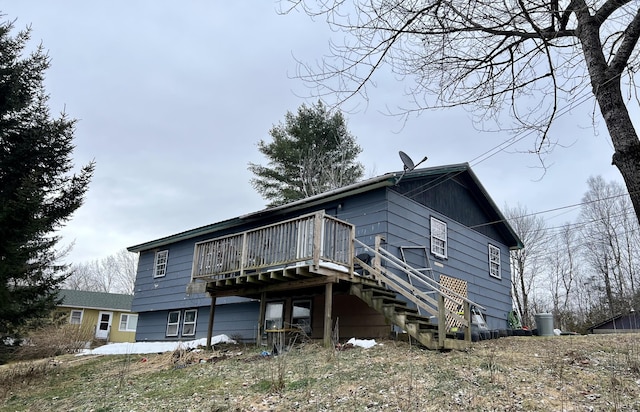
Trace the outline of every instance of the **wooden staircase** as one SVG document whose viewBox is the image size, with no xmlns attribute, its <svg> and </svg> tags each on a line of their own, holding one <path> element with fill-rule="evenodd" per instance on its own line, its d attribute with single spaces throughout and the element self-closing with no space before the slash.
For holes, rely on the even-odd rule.
<svg viewBox="0 0 640 412">
<path fill-rule="evenodd" d="M 376 236 L 376 245 L 373 249 L 354 238 L 354 245 L 374 254 L 372 258 L 363 260 L 358 256 L 354 257 L 354 263 L 360 270 L 360 282 L 354 282 L 350 287 L 350 293 L 356 296 L 380 313 L 391 323 L 400 328 L 427 348 L 437 350 L 450 349 L 465 350 L 471 343 L 471 307 L 484 308 L 436 281 L 432 278 L 411 267 L 380 246 L 380 238 Z M 457 325 L 464 330 L 463 339 L 456 339 L 457 333 L 449 333 L 447 325 Z M 461 308 L 462 312 L 448 308 L 446 302 L 451 307 Z M 414 304 L 415 308 L 408 306 L 408 302 Z M 406 277 L 399 276 L 399 273 L 404 273 Z M 398 294 L 402 295 L 403 299 L 398 299 Z M 455 304 L 451 305 L 452 300 Z"/>
<path fill-rule="evenodd" d="M 443 341 L 444 345 L 442 347 L 439 337 L 439 329 L 437 324 L 433 324 L 428 316 L 420 315 L 417 309 L 408 307 L 406 302 L 397 298 L 397 294 L 382 286 L 363 284 L 352 284 L 350 288 L 350 293 L 359 298 L 385 317 L 389 322 L 401 328 L 411 337 L 429 349 L 436 350 L 448 349 L 465 350 L 468 346 L 468 342 L 461 340 L 457 340 L 455 334 L 447 333 Z"/>
</svg>

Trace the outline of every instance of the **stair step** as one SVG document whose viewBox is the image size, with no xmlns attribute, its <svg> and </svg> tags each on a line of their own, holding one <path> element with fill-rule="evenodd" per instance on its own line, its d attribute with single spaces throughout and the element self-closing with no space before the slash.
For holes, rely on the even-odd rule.
<svg viewBox="0 0 640 412">
<path fill-rule="evenodd" d="M 407 306 L 407 302 L 394 298 L 396 297 L 382 296 L 373 296 L 371 299 L 374 301 L 381 301 L 383 305 L 386 304 L 394 304 L 397 306 L 401 307 L 405 307 Z"/>
<path fill-rule="evenodd" d="M 430 330 L 437 330 L 437 325 L 431 324 L 431 323 L 427 321 L 417 320 L 408 320 L 404 323 L 408 325 L 413 324 L 417 326 L 419 330 L 423 331 Z"/>
<path fill-rule="evenodd" d="M 387 289 L 378 287 L 368 286 L 362 285 L 364 286 L 360 289 L 364 293 L 370 293 L 374 296 L 384 296 L 392 298 L 396 298 L 397 294 Z"/>
<path fill-rule="evenodd" d="M 418 312 L 417 309 L 407 307 L 405 302 L 400 303 L 402 304 L 394 303 L 386 303 L 382 304 L 383 309 L 391 310 L 399 314 L 410 315 L 412 314 L 417 315 Z"/>
</svg>

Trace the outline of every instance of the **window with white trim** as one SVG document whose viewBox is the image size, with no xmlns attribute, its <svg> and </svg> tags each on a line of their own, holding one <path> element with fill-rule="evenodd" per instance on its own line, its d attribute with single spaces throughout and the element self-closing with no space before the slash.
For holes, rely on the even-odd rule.
<svg viewBox="0 0 640 412">
<path fill-rule="evenodd" d="M 168 250 L 164 250 L 156 252 L 155 259 L 153 277 L 156 278 L 165 276 L 168 257 Z"/>
<path fill-rule="evenodd" d="M 166 336 L 170 337 L 171 336 L 178 336 L 178 332 L 180 321 L 180 311 L 172 311 L 168 313 L 167 327 L 166 330 Z"/>
<path fill-rule="evenodd" d="M 447 258 L 447 224 L 431 216 L 430 222 L 431 232 L 430 240 L 431 244 L 431 253 L 436 256 L 442 258 Z"/>
<path fill-rule="evenodd" d="M 182 334 L 182 336 L 191 336 L 195 335 L 196 328 L 197 312 L 197 308 L 192 310 L 185 310 L 184 315 Z"/>
<path fill-rule="evenodd" d="M 138 315 L 132 314 L 121 314 L 120 316 L 119 331 L 130 332 L 135 332 L 137 327 Z"/>
<path fill-rule="evenodd" d="M 500 279 L 501 278 L 501 274 L 500 249 L 494 245 L 488 244 L 489 270 L 489 274 L 493 277 Z"/>
<path fill-rule="evenodd" d="M 266 304 L 265 317 L 265 321 L 264 330 L 275 330 L 283 328 L 284 302 L 270 302 Z"/>
<path fill-rule="evenodd" d="M 78 324 L 78 325 L 82 323 L 83 311 L 84 310 L 72 310 L 70 311 L 69 322 L 71 324 Z"/>
</svg>

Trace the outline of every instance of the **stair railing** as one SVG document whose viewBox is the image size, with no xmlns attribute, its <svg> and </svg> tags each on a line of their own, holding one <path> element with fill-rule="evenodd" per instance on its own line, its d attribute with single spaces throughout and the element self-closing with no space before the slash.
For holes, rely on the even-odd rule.
<svg viewBox="0 0 640 412">
<path fill-rule="evenodd" d="M 365 250 L 374 253 L 375 261 L 383 260 L 389 265 L 405 273 L 409 279 L 415 279 L 430 291 L 422 291 L 393 272 L 380 265 L 375 268 L 356 258 L 358 264 L 373 275 L 377 280 L 399 293 L 417 306 L 438 319 L 439 338 L 442 347 L 445 334 L 446 322 L 446 317 L 450 316 L 465 326 L 465 340 L 470 340 L 471 313 L 470 309 L 472 305 L 481 309 L 485 308 L 451 289 L 437 282 L 409 265 L 381 247 L 375 249 L 354 238 L 354 243 Z M 446 308 L 444 298 L 463 303 L 463 316 Z M 437 294 L 437 299 L 431 296 L 433 293 Z"/>
</svg>

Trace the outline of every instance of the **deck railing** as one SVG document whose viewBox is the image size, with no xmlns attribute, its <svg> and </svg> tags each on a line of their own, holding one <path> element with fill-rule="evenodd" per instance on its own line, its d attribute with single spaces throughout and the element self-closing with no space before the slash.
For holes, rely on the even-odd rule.
<svg viewBox="0 0 640 412">
<path fill-rule="evenodd" d="M 321 211 L 256 229 L 200 242 L 195 245 L 192 272 L 192 279 L 214 280 L 238 276 L 255 271 L 297 264 L 304 262 L 319 267 L 322 262 L 330 262 L 352 269 L 353 261 L 353 241 L 355 234 L 355 227 L 348 223 L 327 215 Z"/>
</svg>

